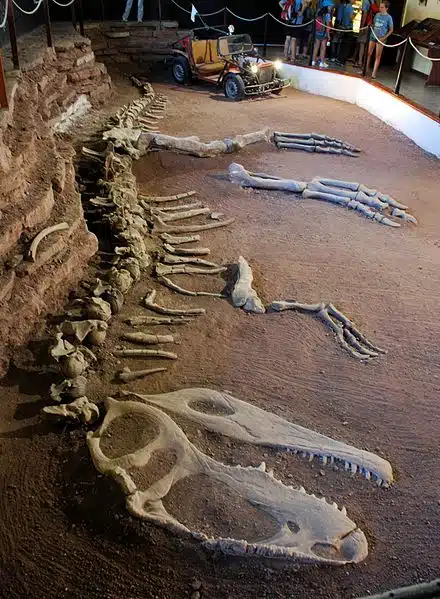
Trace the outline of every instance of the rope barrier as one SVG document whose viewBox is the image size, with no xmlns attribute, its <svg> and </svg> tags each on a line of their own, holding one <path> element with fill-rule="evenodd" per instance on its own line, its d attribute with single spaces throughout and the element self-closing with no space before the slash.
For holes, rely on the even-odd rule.
<svg viewBox="0 0 440 599">
<path fill-rule="evenodd" d="M 265 18 L 268 13 L 264 13 L 264 14 L 258 17 L 249 19 L 250 18 L 244 18 L 239 16 L 234 13 L 227 7 L 225 7 L 226 11 L 227 11 L 236 18 L 244 21 L 251 22 L 259 20 L 263 18 Z"/>
<path fill-rule="evenodd" d="M 400 46 L 406 42 L 407 40 L 407 38 L 400 42 L 395 44 L 386 44 L 381 41 L 377 36 L 375 33 L 373 28 L 371 28 L 371 31 L 373 35 L 376 39 L 382 46 L 392 48 Z"/>
<path fill-rule="evenodd" d="M 342 32 L 353 32 L 353 29 L 342 29 L 327 25 L 323 22 L 316 18 L 315 21 L 327 29 Z M 366 25 L 368 26 L 360 27 L 359 32 L 366 30 L 370 26 Z"/>
<path fill-rule="evenodd" d="M 415 51 L 422 57 L 433 62 L 437 62 L 440 61 L 440 58 L 435 58 L 429 57 L 420 52 L 414 44 L 411 38 L 409 38 L 409 42 Z"/>
<path fill-rule="evenodd" d="M 8 14 L 8 0 L 5 0 L 5 6 L 3 19 L 1 23 L 0 24 L 0 29 L 4 28 L 6 25 Z"/>
<path fill-rule="evenodd" d="M 223 12 L 228 9 L 225 7 L 217 11 L 210 13 L 196 13 L 198 14 L 202 17 L 207 17 L 222 13 Z M 172 3 L 176 5 L 179 9 L 187 13 L 187 14 L 191 14 L 191 10 L 186 9 L 179 4 L 174 0 L 172 0 Z"/>
<path fill-rule="evenodd" d="M 76 0 L 69 0 L 71 1 L 65 4 L 59 2 L 55 0 L 52 1 L 57 5 L 61 7 L 67 7 L 71 6 L 74 2 Z"/>
<path fill-rule="evenodd" d="M 276 21 L 277 22 L 287 27 L 293 28 L 304 27 L 308 25 L 314 21 L 316 19 L 313 19 L 306 23 L 298 24 L 290 24 L 284 21 L 280 20 L 270 13 L 268 13 L 270 17 Z"/>
<path fill-rule="evenodd" d="M 27 15 L 32 15 L 36 13 L 39 9 L 43 1 L 44 0 L 39 0 L 39 1 L 34 8 L 30 11 L 28 11 L 24 9 L 14 0 L 13 1 L 13 3 L 15 7 L 23 13 Z"/>
</svg>

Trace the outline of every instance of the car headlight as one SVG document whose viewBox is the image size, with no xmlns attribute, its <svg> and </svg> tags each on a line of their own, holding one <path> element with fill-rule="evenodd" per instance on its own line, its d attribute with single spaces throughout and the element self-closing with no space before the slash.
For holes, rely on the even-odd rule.
<svg viewBox="0 0 440 599">
<path fill-rule="evenodd" d="M 276 70 L 280 70 L 282 67 L 282 62 L 279 60 L 275 60 L 273 63 L 274 67 Z"/>
<path fill-rule="evenodd" d="M 250 68 L 250 69 L 253 74 L 257 74 L 258 72 L 258 66 L 256 64 L 252 64 Z"/>
</svg>

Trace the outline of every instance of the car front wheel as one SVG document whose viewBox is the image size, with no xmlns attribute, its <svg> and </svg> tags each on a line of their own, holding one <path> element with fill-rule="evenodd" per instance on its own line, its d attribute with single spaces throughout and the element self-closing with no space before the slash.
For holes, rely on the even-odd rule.
<svg viewBox="0 0 440 599">
<path fill-rule="evenodd" d="M 237 74 L 228 74 L 224 81 L 224 93 L 227 98 L 235 101 L 239 101 L 243 99 L 245 95 L 245 85 L 243 80 L 241 76 Z"/>
<path fill-rule="evenodd" d="M 174 60 L 172 67 L 172 72 L 174 80 L 178 83 L 182 85 L 188 83 L 190 78 L 190 71 L 188 62 L 186 58 L 182 57 L 179 57 Z"/>
</svg>

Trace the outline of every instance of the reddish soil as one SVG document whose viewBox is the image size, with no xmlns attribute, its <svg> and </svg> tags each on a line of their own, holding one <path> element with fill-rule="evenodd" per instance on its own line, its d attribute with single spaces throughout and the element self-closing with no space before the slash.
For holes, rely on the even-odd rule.
<svg viewBox="0 0 440 599">
<path fill-rule="evenodd" d="M 5 383 L 0 410 L 0 595 L 5 598 L 174 599 L 190 596 L 193 577 L 202 582 L 201 597 L 241 599 L 351 598 L 438 576 L 440 512 L 438 437 L 440 367 L 437 349 L 440 325 L 436 317 L 439 287 L 438 190 L 438 161 L 423 154 L 412 142 L 355 106 L 291 91 L 284 97 L 230 104 L 206 87 L 177 88 L 163 83 L 155 87 L 172 100 L 162 131 L 174 134 L 197 134 L 208 140 L 269 126 L 286 131 L 320 131 L 346 140 L 364 149 L 360 159 L 277 151 L 268 145 L 254 146 L 236 155 L 209 160 L 160 153 L 147 156 L 134 166 L 143 193 L 169 194 L 195 189 L 212 209 L 237 219 L 232 227 L 203 234 L 201 245 L 210 247 L 213 261 L 229 264 L 242 253 L 254 267 L 256 286 L 264 300 L 296 298 L 305 301 L 330 300 L 356 322 L 364 334 L 390 353 L 365 365 L 351 358 L 316 319 L 297 313 L 247 315 L 222 299 L 181 297 L 154 284 L 146 274 L 129 296 L 120 316 L 112 324 L 102 361 L 93 378 L 90 397 L 96 400 L 119 390 L 111 381 L 116 370 L 128 364 L 132 369 L 165 365 L 169 370 L 125 387 L 150 393 L 180 389 L 185 386 L 205 386 L 224 390 L 302 425 L 386 456 L 397 472 L 397 483 L 389 490 L 379 489 L 364 479 L 270 450 L 248 446 L 182 424 L 191 440 L 210 455 L 231 464 L 258 464 L 263 458 L 287 484 L 298 484 L 347 506 L 348 512 L 369 537 L 370 554 L 365 562 L 354 567 L 324 568 L 258 559 L 238 559 L 205 553 L 198 545 L 128 516 L 119 487 L 96 473 L 89 458 L 82 431 L 59 430 L 40 423 L 38 415 L 51 377 L 14 371 Z M 350 211 L 313 200 L 300 200 L 285 194 L 243 190 L 227 182 L 226 169 L 233 159 L 250 169 L 306 180 L 318 175 L 357 180 L 386 192 L 408 205 L 421 224 L 394 230 L 372 222 Z M 208 315 L 182 327 L 154 327 L 154 332 L 178 334 L 178 361 L 115 360 L 110 353 L 127 327 L 122 319 L 146 313 L 138 301 L 153 286 L 159 289 L 158 302 L 174 306 L 206 307 Z M 192 289 L 223 289 L 222 277 L 178 276 L 174 280 Z M 192 511 L 198 500 L 195 485 L 191 486 Z"/>
</svg>

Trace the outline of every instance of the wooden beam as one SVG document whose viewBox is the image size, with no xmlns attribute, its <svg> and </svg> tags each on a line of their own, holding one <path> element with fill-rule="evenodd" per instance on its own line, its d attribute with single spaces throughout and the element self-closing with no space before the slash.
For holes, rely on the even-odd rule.
<svg viewBox="0 0 440 599">
<path fill-rule="evenodd" d="M 2 52 L 0 47 L 0 108 L 4 108 L 8 109 L 8 101 L 6 87 L 6 83 L 5 76 L 2 59 Z"/>
<path fill-rule="evenodd" d="M 14 69 L 18 70 L 20 67 L 19 62 L 18 51 L 16 30 L 14 14 L 14 6 L 12 0 L 8 0 L 8 25 L 12 56 Z"/>
</svg>

